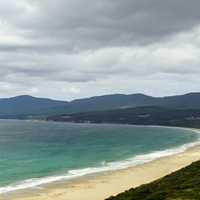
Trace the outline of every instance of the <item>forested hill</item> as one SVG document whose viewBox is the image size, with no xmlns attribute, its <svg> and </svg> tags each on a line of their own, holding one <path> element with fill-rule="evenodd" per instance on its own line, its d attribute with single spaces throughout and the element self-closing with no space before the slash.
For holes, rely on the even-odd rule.
<svg viewBox="0 0 200 200">
<path fill-rule="evenodd" d="M 77 113 L 83 112 L 98 111 L 103 111 L 107 110 L 116 109 L 132 108 L 146 106 L 157 106 L 166 108 L 181 109 L 200 109 L 200 93 L 191 93 L 183 95 L 164 97 L 155 97 L 149 96 L 142 94 L 130 94 L 132 95 L 116 94 L 110 95 L 98 96 L 70 101 L 60 101 L 44 98 L 38 98 L 26 95 L 19 96 L 10 98 L 4 98 L 0 99 L 0 118 L 19 118 L 22 116 L 26 118 L 30 116 L 53 115 Z"/>
<path fill-rule="evenodd" d="M 200 109 L 180 109 L 166 108 L 154 106 L 149 106 L 145 107 L 141 107 L 122 109 L 103 111 L 90 112 L 70 114 L 71 115 L 63 115 L 53 116 L 46 118 L 49 120 L 66 122 L 85 123 L 117 123 L 124 124 L 147 125 L 161 125 L 170 126 L 191 127 L 200 128 Z"/>
<path fill-rule="evenodd" d="M 23 96 L 19 96 L 10 98 L 1 98 L 0 101 L 0 118 L 18 118 L 18 116 L 23 115 L 40 115 L 45 113 L 49 113 L 50 114 L 55 113 L 54 111 L 55 107 L 57 109 L 59 109 L 59 107 L 65 106 L 67 102 L 54 100 L 46 98 L 38 98 L 26 95 L 21 95 Z"/>
</svg>

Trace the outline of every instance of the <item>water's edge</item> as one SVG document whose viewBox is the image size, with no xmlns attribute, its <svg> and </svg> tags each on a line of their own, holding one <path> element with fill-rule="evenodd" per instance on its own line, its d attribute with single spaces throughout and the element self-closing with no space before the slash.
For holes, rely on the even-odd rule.
<svg viewBox="0 0 200 200">
<path fill-rule="evenodd" d="M 106 162 L 100 163 L 102 164 L 98 167 L 87 168 L 76 170 L 71 170 L 67 173 L 62 175 L 45 177 L 43 178 L 30 179 L 3 187 L 0 187 L 0 194 L 8 193 L 29 188 L 32 188 L 51 183 L 66 180 L 70 180 L 92 174 L 111 171 L 120 170 L 135 166 L 144 164 L 155 160 L 161 158 L 181 153 L 193 147 L 200 145 L 200 130 L 196 129 L 177 127 L 166 127 L 169 128 L 175 128 L 184 129 L 195 132 L 199 135 L 197 141 L 188 143 L 175 148 L 168 149 L 160 151 L 156 151 L 151 153 L 138 155 L 128 159 L 120 161 L 106 163 Z M 158 126 L 153 126 L 156 127 L 160 127 Z"/>
</svg>

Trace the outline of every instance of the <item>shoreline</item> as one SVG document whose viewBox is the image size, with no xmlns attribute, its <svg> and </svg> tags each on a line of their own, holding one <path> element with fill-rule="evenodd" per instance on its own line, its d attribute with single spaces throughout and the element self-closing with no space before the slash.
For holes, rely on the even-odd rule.
<svg viewBox="0 0 200 200">
<path fill-rule="evenodd" d="M 75 200 L 79 200 L 81 195 L 82 200 L 90 199 L 97 200 L 102 200 L 112 195 L 115 195 L 133 187 L 136 187 L 142 184 L 148 183 L 162 177 L 186 166 L 190 164 L 195 161 L 200 160 L 200 145 L 197 145 L 186 149 L 185 151 L 162 157 L 146 163 L 128 167 L 124 169 L 120 169 L 111 171 L 105 171 L 97 173 L 90 174 L 71 180 L 62 180 L 58 182 L 50 183 L 39 186 L 35 188 L 29 188 L 22 190 L 16 191 L 12 193 L 8 193 L 0 194 L 0 200 L 52 200 L 54 199 L 59 200 L 68 199 Z M 179 127 L 185 129 L 189 129 L 196 132 L 200 133 L 200 129 L 185 128 Z M 107 191 L 104 189 L 107 188 Z"/>
</svg>

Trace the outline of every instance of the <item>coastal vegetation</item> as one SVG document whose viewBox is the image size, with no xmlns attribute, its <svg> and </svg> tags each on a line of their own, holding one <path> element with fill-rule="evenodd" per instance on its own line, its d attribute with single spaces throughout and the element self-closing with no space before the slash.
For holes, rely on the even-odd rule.
<svg viewBox="0 0 200 200">
<path fill-rule="evenodd" d="M 112 110 L 104 111 L 97 111 L 93 112 L 77 113 L 68 115 L 64 115 L 52 116 L 48 117 L 47 120 L 60 121 L 66 122 L 87 123 L 112 123 L 123 124 L 146 125 L 157 125 L 172 126 L 187 127 L 200 128 L 200 109 L 179 109 L 167 108 L 155 106 L 147 106 L 145 107 L 141 107 L 121 109 Z"/>
<path fill-rule="evenodd" d="M 199 200 L 200 198 L 200 161 L 194 163 L 189 166 L 171 174 L 165 177 L 155 181 L 149 184 L 143 185 L 134 189 L 134 188 L 131 189 L 114 197 L 114 196 L 107 199 L 108 200 Z"/>
</svg>

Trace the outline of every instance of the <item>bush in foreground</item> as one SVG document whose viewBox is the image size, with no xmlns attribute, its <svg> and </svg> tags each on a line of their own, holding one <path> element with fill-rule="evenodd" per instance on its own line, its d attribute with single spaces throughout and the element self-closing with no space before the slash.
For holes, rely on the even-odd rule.
<svg viewBox="0 0 200 200">
<path fill-rule="evenodd" d="M 106 200 L 200 200 L 200 161 L 194 163 L 189 166 L 162 178 L 149 184 L 146 184 L 134 189 L 131 189 L 120 194 L 114 197 L 111 197 Z"/>
</svg>

